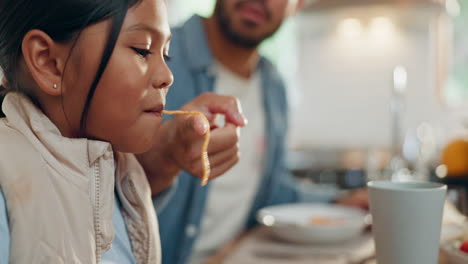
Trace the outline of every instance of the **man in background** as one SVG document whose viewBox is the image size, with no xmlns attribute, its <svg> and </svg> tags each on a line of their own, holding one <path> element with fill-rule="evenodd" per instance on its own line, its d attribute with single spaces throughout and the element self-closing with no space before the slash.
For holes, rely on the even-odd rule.
<svg viewBox="0 0 468 264">
<path fill-rule="evenodd" d="M 171 205 L 158 212 L 164 264 L 202 263 L 207 257 L 245 230 L 255 225 L 255 214 L 261 208 L 270 205 L 300 201 L 296 187 L 289 177 L 285 163 L 288 116 L 287 96 L 285 86 L 274 66 L 266 59 L 259 54 L 259 46 L 264 40 L 273 35 L 287 18 L 296 13 L 302 4 L 302 0 L 217 0 L 214 13 L 210 18 L 203 18 L 195 15 L 180 27 L 173 29 L 169 65 L 175 77 L 175 81 L 167 97 L 167 109 L 177 109 L 202 93 L 211 92 L 236 97 L 240 100 L 243 112 L 249 121 L 248 125 L 242 129 L 242 134 L 239 139 L 241 158 L 238 164 L 205 187 L 200 187 L 200 180 L 185 172 L 180 174 L 172 198 L 168 201 Z M 212 152 L 209 156 L 212 164 L 221 163 L 229 154 Z M 367 203 L 366 195 L 347 199 L 349 203 L 364 207 Z M 212 129 L 221 126 L 230 126 L 230 120 L 218 123 L 212 120 Z"/>
</svg>

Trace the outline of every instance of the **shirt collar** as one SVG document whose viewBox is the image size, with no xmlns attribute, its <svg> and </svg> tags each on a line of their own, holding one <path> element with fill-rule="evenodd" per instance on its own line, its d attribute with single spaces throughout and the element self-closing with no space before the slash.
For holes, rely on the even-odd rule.
<svg viewBox="0 0 468 264">
<path fill-rule="evenodd" d="M 194 15 L 181 27 L 183 43 L 183 47 L 187 56 L 189 65 L 192 69 L 200 71 L 203 70 L 210 70 L 214 63 L 214 59 L 210 50 L 209 45 L 203 23 L 203 18 L 197 15 Z"/>
</svg>

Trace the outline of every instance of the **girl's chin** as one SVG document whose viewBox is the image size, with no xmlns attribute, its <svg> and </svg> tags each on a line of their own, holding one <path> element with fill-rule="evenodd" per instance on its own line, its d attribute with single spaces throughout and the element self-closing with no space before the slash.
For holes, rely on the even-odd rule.
<svg viewBox="0 0 468 264">
<path fill-rule="evenodd" d="M 156 137 L 153 135 L 152 137 L 148 136 L 149 137 L 142 136 L 138 138 L 137 138 L 132 142 L 127 142 L 131 144 L 113 144 L 113 149 L 116 151 L 126 153 L 141 154 L 147 152 L 153 147 L 156 142 Z"/>
<path fill-rule="evenodd" d="M 121 153 L 128 153 L 137 155 L 145 153 L 149 151 L 151 149 L 149 148 L 122 148 L 114 150 Z"/>
</svg>

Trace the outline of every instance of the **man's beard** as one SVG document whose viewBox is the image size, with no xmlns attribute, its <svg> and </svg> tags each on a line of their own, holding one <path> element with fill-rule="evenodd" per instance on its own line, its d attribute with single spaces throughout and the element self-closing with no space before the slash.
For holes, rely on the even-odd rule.
<svg viewBox="0 0 468 264">
<path fill-rule="evenodd" d="M 235 44 L 245 48 L 256 48 L 264 40 L 271 36 L 279 29 L 280 25 L 278 25 L 272 30 L 256 38 L 245 36 L 243 36 L 240 32 L 236 32 L 233 27 L 232 22 L 226 10 L 223 5 L 223 0 L 218 0 L 216 4 L 214 13 L 219 23 L 222 32 L 229 40 Z M 265 5 L 264 0 L 244 0 L 238 2 L 234 8 L 237 9 L 243 5 L 248 2 L 257 2 L 261 4 L 264 8 L 266 19 L 269 20 L 271 19 L 271 14 Z M 247 21 L 242 21 L 246 27 L 253 28 L 257 26 L 254 23 Z"/>
</svg>

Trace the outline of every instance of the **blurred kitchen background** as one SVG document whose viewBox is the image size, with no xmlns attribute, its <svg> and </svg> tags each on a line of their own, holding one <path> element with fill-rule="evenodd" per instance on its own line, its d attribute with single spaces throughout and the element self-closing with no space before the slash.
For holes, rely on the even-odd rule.
<svg viewBox="0 0 468 264">
<path fill-rule="evenodd" d="M 330 186 L 330 191 L 364 186 L 366 180 L 393 177 L 405 177 L 421 179 L 442 179 L 449 182 L 454 190 L 451 194 L 454 200 L 463 203 L 466 211 L 466 176 L 468 172 L 468 144 L 465 139 L 468 134 L 468 0 L 308 0 L 300 15 L 287 22 L 279 32 L 262 46 L 262 53 L 276 64 L 286 81 L 289 90 L 292 109 L 290 127 L 288 164 L 294 175 L 310 184 L 303 188 Z M 207 16 L 211 14 L 215 0 L 168 0 L 171 25 L 177 25 L 195 13 Z"/>
</svg>

